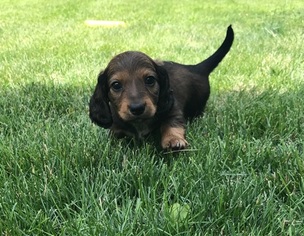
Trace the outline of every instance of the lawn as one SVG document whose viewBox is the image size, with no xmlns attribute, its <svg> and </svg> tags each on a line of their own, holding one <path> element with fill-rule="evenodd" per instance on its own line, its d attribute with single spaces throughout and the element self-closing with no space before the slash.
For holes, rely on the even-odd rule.
<svg viewBox="0 0 304 236">
<path fill-rule="evenodd" d="M 302 1 L 281 0 L 257 1 L 235 0 L 199 1 L 181 0 L 130 1 L 30 0 L 2 0 L 0 15 L 0 235 L 17 235 L 304 235 L 304 46 L 304 6 Z M 198 63 L 213 53 L 224 39 L 226 28 L 232 23 L 235 33 L 235 40 L 231 50 L 219 67 L 210 76 L 212 92 L 204 115 L 187 126 L 187 139 L 190 144 L 189 150 L 176 154 L 160 151 L 158 140 L 148 140 L 140 144 L 123 140 L 109 139 L 107 131 L 92 124 L 88 116 L 88 102 L 95 86 L 98 73 L 114 55 L 126 50 L 140 50 L 153 57 L 188 64 Z M 87 19 L 118 20 L 126 22 L 125 27 L 91 27 L 85 24 Z"/>
</svg>

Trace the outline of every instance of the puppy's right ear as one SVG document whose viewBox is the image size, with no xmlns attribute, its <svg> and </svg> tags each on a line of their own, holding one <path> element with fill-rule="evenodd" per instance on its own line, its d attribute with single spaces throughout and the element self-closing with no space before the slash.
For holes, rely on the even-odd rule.
<svg viewBox="0 0 304 236">
<path fill-rule="evenodd" d="M 89 115 L 93 123 L 94 123 L 104 128 L 109 128 L 112 124 L 113 123 L 112 116 L 109 105 L 108 92 L 107 78 L 107 74 L 105 70 L 99 74 L 98 78 L 98 82 L 96 86 L 95 90 L 90 100 L 89 107 Z"/>
</svg>

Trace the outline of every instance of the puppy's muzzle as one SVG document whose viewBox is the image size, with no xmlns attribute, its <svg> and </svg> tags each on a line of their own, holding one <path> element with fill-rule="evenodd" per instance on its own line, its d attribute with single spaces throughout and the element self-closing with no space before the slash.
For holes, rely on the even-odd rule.
<svg viewBox="0 0 304 236">
<path fill-rule="evenodd" d="M 137 116 L 139 116 L 143 114 L 145 110 L 146 106 L 146 104 L 144 103 L 133 103 L 129 105 L 129 111 L 130 111 L 132 115 Z"/>
</svg>

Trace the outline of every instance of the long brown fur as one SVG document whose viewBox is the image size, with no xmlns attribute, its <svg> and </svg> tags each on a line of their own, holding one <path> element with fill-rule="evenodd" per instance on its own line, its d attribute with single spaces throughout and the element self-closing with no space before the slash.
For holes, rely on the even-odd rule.
<svg viewBox="0 0 304 236">
<path fill-rule="evenodd" d="M 109 128 L 114 136 L 119 137 L 130 136 L 138 138 L 144 137 L 156 129 L 160 129 L 161 137 L 161 145 L 163 149 L 182 149 L 187 147 L 188 143 L 185 138 L 185 126 L 187 119 L 191 120 L 202 113 L 210 94 L 209 75 L 217 66 L 229 51 L 234 39 L 234 33 L 232 27 L 228 26 L 225 40 L 216 52 L 210 57 L 196 65 L 184 65 L 173 62 L 165 61 L 155 61 L 145 54 L 141 52 L 131 51 L 124 52 L 114 57 L 109 63 L 105 70 L 100 73 L 98 77 L 98 82 L 90 101 L 90 117 L 93 122 L 104 128 Z"/>
</svg>

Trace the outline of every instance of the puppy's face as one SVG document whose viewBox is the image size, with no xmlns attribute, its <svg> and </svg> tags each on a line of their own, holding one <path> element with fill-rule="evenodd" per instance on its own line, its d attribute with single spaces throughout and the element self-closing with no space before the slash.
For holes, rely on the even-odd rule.
<svg viewBox="0 0 304 236">
<path fill-rule="evenodd" d="M 168 112 L 172 107 L 174 102 L 167 72 L 162 65 L 157 64 L 150 58 L 146 55 L 140 52 L 128 51 L 115 56 L 110 62 L 105 70 L 100 73 L 98 77 L 98 82 L 90 101 L 90 117 L 93 122 L 104 128 L 110 128 L 115 120 L 117 116 L 122 120 L 126 122 L 142 122 L 155 116 L 159 118 Z"/>
<path fill-rule="evenodd" d="M 139 122 L 156 116 L 160 118 L 172 108 L 174 101 L 170 87 L 168 74 L 165 68 L 161 65 L 156 64 L 150 57 L 140 52 L 128 51 L 115 56 L 110 62 L 105 70 L 100 73 L 98 77 L 98 82 L 90 101 L 90 117 L 94 123 L 105 128 L 109 128 L 113 125 L 114 117 L 119 117 L 122 121 L 129 122 Z"/>
<path fill-rule="evenodd" d="M 139 121 L 148 119 L 154 116 L 156 112 L 160 89 L 159 82 L 159 77 L 156 70 L 154 61 L 147 56 L 141 53 L 134 53 L 126 52 L 115 57 L 111 60 L 107 68 L 107 76 L 108 96 L 112 112 L 116 112 L 121 119 L 128 122 L 131 121 Z"/>
</svg>

